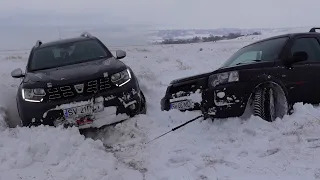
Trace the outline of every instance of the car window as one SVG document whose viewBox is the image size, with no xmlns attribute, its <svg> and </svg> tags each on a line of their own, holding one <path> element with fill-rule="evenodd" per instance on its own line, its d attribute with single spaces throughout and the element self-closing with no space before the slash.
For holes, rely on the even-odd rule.
<svg viewBox="0 0 320 180">
<path fill-rule="evenodd" d="M 316 61 L 320 62 L 320 45 L 317 39 L 316 38 L 312 38 L 308 37 L 309 38 L 300 38 L 295 41 L 291 49 L 291 56 L 296 52 L 303 51 L 307 53 L 308 55 L 308 61 L 311 61 L 316 62 Z"/>
<path fill-rule="evenodd" d="M 45 47 L 38 49 L 34 50 L 33 55 L 29 63 L 29 67 L 30 71 L 59 67 L 72 64 L 80 63 L 89 61 L 102 58 L 103 57 L 112 57 L 112 55 L 107 51 L 104 48 L 100 43 L 95 40 L 83 40 L 85 41 L 80 41 L 68 43 L 60 44 L 52 46 Z"/>
<path fill-rule="evenodd" d="M 70 55 L 69 56 L 73 53 L 74 48 L 75 50 L 75 45 L 71 46 L 67 49 L 63 48 L 60 48 L 52 49 L 52 53 L 53 53 L 55 58 L 62 58 L 66 56 L 66 55 Z"/>
<path fill-rule="evenodd" d="M 262 51 L 248 51 L 250 52 L 246 52 L 242 54 L 234 60 L 233 64 L 234 62 L 234 64 L 246 62 L 250 62 L 258 60 L 261 60 L 261 57 Z"/>
<path fill-rule="evenodd" d="M 223 67 L 228 67 L 243 64 L 250 64 L 260 62 L 272 62 L 278 59 L 281 51 L 285 43 L 288 39 L 288 37 L 282 37 L 280 38 L 272 39 L 256 43 L 245 47 L 239 50 L 230 57 L 223 65 Z"/>
</svg>

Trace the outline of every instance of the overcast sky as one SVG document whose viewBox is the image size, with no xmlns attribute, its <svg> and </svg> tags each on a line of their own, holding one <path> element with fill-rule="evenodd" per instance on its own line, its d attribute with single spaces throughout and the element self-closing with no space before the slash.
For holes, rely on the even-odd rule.
<svg viewBox="0 0 320 180">
<path fill-rule="evenodd" d="M 82 21 L 89 23 L 97 23 L 102 22 L 105 24 L 140 24 L 170 27 L 175 28 L 209 28 L 232 27 L 245 28 L 268 27 L 313 26 L 320 25 L 320 0 L 90 0 L 26 0 L 0 0 L 0 19 L 2 26 L 6 24 L 10 21 L 17 23 L 21 22 L 35 24 L 49 23 L 66 24 L 70 24 Z"/>
</svg>

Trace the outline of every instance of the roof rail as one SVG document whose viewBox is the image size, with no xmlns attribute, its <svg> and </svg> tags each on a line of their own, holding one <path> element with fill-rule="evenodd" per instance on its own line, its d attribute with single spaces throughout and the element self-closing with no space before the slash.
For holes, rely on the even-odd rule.
<svg viewBox="0 0 320 180">
<path fill-rule="evenodd" d="M 93 37 L 90 33 L 86 32 L 84 32 L 79 36 L 88 38 L 90 37 Z"/>
<path fill-rule="evenodd" d="M 312 28 L 311 28 L 309 32 L 316 32 L 317 29 L 320 29 L 320 27 L 314 27 Z"/>
<path fill-rule="evenodd" d="M 36 43 L 35 47 L 39 47 L 42 43 L 41 39 L 40 41 L 39 39 Z"/>
</svg>

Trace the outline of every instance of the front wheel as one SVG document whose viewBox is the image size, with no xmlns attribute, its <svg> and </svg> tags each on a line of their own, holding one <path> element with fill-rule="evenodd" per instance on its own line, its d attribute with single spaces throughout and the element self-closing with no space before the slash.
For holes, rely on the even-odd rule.
<svg viewBox="0 0 320 180">
<path fill-rule="evenodd" d="M 272 122 L 276 120 L 277 117 L 282 118 L 288 111 L 287 99 L 281 88 L 277 88 L 270 86 L 266 86 L 268 87 L 262 87 L 258 88 L 254 94 L 253 103 L 253 112 L 255 116 L 258 116 L 265 120 L 269 122 Z"/>
<path fill-rule="evenodd" d="M 146 114 L 147 112 L 146 99 L 143 93 L 142 92 L 141 90 L 141 103 L 140 110 L 140 114 Z"/>
</svg>

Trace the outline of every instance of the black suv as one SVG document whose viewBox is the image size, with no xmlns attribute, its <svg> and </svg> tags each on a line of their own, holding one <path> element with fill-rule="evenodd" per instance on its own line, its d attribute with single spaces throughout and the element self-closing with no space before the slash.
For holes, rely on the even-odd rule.
<svg viewBox="0 0 320 180">
<path fill-rule="evenodd" d="M 218 69 L 212 72 L 207 73 L 175 80 L 171 82 L 161 103 L 162 110 L 166 110 L 177 109 L 181 111 L 186 111 L 199 110 L 208 117 L 213 118 L 240 117 L 244 115 L 256 115 L 267 121 L 274 121 L 277 117 L 281 117 L 292 112 L 292 107 L 294 103 L 300 102 L 312 104 L 320 104 L 320 83 L 316 83 L 320 76 L 320 34 L 316 32 L 316 28 L 312 28 L 309 32 L 288 34 L 272 37 L 253 43 L 242 48 L 236 52 Z"/>
<path fill-rule="evenodd" d="M 116 56 L 115 58 L 105 45 L 97 38 L 88 33 L 84 33 L 78 37 L 66 39 L 45 43 L 38 41 L 31 51 L 29 57 L 25 73 L 20 69 L 16 69 L 12 71 L 11 76 L 15 78 L 22 78 L 16 98 L 18 110 L 21 120 L 23 126 L 37 125 L 41 124 L 55 126 L 59 125 L 72 126 L 76 126 L 81 129 L 90 127 L 99 128 L 103 126 L 119 122 L 141 113 L 146 113 L 146 101 L 143 93 L 139 87 L 137 78 L 131 69 L 118 59 L 126 57 L 126 52 L 120 50 L 116 51 Z"/>
</svg>

